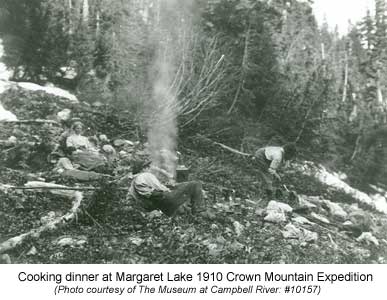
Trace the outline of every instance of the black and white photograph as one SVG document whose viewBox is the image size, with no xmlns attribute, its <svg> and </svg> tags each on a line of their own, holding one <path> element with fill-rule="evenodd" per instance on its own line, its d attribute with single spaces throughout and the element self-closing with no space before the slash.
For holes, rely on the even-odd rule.
<svg viewBox="0 0 387 300">
<path fill-rule="evenodd" d="M 36 0 L 0 0 L 0 264 L 386 264 L 387 255 L 387 0 Z"/>
</svg>

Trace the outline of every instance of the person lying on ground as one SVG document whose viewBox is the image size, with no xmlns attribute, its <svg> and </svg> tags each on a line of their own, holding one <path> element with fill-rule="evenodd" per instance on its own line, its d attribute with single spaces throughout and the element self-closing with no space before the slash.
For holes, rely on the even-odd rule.
<svg viewBox="0 0 387 300">
<path fill-rule="evenodd" d="M 278 173 L 279 168 L 282 166 L 285 161 L 288 161 L 295 157 L 297 151 L 296 147 L 294 143 L 289 143 L 282 146 L 268 146 L 260 148 L 255 152 L 252 158 L 255 164 L 258 168 L 264 184 L 267 194 L 271 195 L 273 190 L 273 178 L 277 181 L 281 181 L 281 177 Z"/>
<path fill-rule="evenodd" d="M 191 181 L 179 183 L 174 183 L 173 175 L 169 171 L 157 166 L 151 164 L 149 167 L 139 173 L 135 170 L 132 171 L 135 175 L 131 183 L 129 190 L 129 196 L 134 199 L 137 204 L 144 210 L 149 212 L 155 210 L 159 210 L 168 216 L 175 216 L 181 206 L 186 203 L 190 204 L 191 213 L 195 215 L 197 214 L 202 215 L 206 210 L 203 196 L 202 185 L 200 181 Z M 170 178 L 168 183 L 162 183 L 166 178 Z"/>
</svg>

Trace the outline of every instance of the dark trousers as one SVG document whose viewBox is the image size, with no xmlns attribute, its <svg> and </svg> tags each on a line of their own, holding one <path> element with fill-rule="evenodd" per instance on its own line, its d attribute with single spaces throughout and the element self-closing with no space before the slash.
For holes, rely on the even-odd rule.
<svg viewBox="0 0 387 300">
<path fill-rule="evenodd" d="M 190 204 L 191 210 L 193 214 L 204 210 L 205 206 L 203 197 L 202 186 L 201 182 L 195 181 L 190 181 L 177 184 L 168 192 L 155 192 L 150 198 L 154 209 L 159 209 L 168 216 L 172 216 L 176 213 L 180 206 L 187 202 Z"/>
<path fill-rule="evenodd" d="M 272 175 L 268 172 L 269 166 L 270 168 L 271 161 L 266 158 L 265 152 L 265 148 L 261 148 L 256 151 L 254 155 L 255 158 L 254 163 L 257 169 L 259 179 L 262 182 L 266 189 L 272 189 L 273 185 Z"/>
</svg>

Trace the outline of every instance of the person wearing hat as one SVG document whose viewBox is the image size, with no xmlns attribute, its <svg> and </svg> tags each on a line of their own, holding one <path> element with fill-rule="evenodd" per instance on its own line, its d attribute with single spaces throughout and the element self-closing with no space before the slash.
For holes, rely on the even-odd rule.
<svg viewBox="0 0 387 300">
<path fill-rule="evenodd" d="M 180 207 L 186 203 L 190 204 L 191 211 L 193 215 L 200 214 L 205 211 L 205 206 L 202 188 L 202 183 L 198 181 L 191 181 L 179 183 L 174 183 L 174 173 L 169 166 L 168 162 L 163 160 L 171 155 L 162 150 L 159 153 L 159 165 L 152 164 L 144 169 L 133 169 L 134 176 L 129 189 L 129 195 L 140 207 L 146 211 L 160 210 L 168 216 L 174 216 L 178 212 Z M 175 154 L 172 158 L 177 156 Z"/>
<path fill-rule="evenodd" d="M 282 179 L 278 173 L 280 166 L 286 161 L 288 161 L 295 157 L 297 151 L 296 147 L 294 143 L 289 143 L 282 146 L 268 146 L 260 148 L 255 152 L 252 158 L 255 164 L 258 168 L 264 184 L 267 194 L 271 196 L 273 189 L 273 179 L 279 181 Z"/>
</svg>

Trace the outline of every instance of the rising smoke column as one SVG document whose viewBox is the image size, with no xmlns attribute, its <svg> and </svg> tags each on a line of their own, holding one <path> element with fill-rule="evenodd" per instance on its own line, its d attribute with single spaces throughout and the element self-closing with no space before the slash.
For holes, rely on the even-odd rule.
<svg viewBox="0 0 387 300">
<path fill-rule="evenodd" d="M 153 110 L 152 118 L 149 122 L 148 137 L 149 146 L 151 154 L 152 163 L 156 166 L 163 168 L 161 157 L 159 156 L 160 150 L 164 149 L 173 152 L 176 150 L 176 143 L 178 131 L 177 126 L 176 113 L 175 109 L 177 100 L 175 95 L 170 91 L 171 79 L 173 72 L 173 67 L 171 63 L 162 58 L 158 57 L 155 64 L 156 69 L 158 72 L 153 88 L 153 95 L 152 99 L 154 111 Z M 175 173 L 176 163 L 171 157 L 166 157 L 167 161 L 164 161 L 168 170 L 173 174 Z"/>
<path fill-rule="evenodd" d="M 159 13 L 158 26 L 154 29 L 154 34 L 156 46 L 156 54 L 151 76 L 154 78 L 151 111 L 152 109 L 151 118 L 148 123 L 148 141 L 152 162 L 155 166 L 167 168 L 170 173 L 175 174 L 176 164 L 176 159 L 172 156 L 163 157 L 165 163 L 162 163 L 159 151 L 163 149 L 173 152 L 176 150 L 178 133 L 177 124 L 177 99 L 176 92 L 171 87 L 175 76 L 176 68 L 176 64 L 179 63 L 179 55 L 177 47 L 180 33 L 186 31 L 187 22 L 182 20 L 181 12 L 190 5 L 191 1 L 167 0 L 159 0 L 154 2 L 159 6 L 155 8 Z"/>
</svg>

